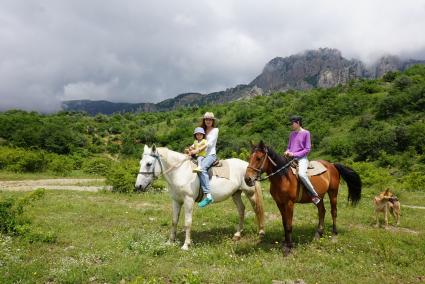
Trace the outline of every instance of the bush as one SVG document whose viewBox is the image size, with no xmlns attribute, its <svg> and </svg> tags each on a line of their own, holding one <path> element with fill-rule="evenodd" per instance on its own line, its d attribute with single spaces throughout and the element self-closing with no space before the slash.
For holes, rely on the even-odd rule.
<svg viewBox="0 0 425 284">
<path fill-rule="evenodd" d="M 387 82 L 391 82 L 395 80 L 394 79 L 398 76 L 399 72 L 389 71 L 386 73 L 385 73 L 383 77 L 382 76 L 383 81 Z"/>
<path fill-rule="evenodd" d="M 425 177 L 423 173 L 423 171 L 413 171 L 407 175 L 402 178 L 402 183 L 404 188 L 409 191 L 425 191 Z"/>
<path fill-rule="evenodd" d="M 136 178 L 136 175 L 138 171 L 138 166 L 137 162 L 131 161 L 125 161 L 113 166 L 108 173 L 106 180 L 107 184 L 112 185 L 112 191 L 114 192 L 129 193 L 134 192 L 134 186 Z"/>
<path fill-rule="evenodd" d="M 412 84 L 412 80 L 409 76 L 403 75 L 402 75 L 398 77 L 393 82 L 395 87 L 400 90 L 403 90 L 410 86 Z"/>
<path fill-rule="evenodd" d="M 71 158 L 64 156 L 52 156 L 49 162 L 48 166 L 48 170 L 52 171 L 54 174 L 62 176 L 67 176 L 71 173 L 74 168 L 74 162 Z"/>
<path fill-rule="evenodd" d="M 373 186 L 383 190 L 387 187 L 395 183 L 395 178 L 391 176 L 389 170 L 384 168 L 377 167 L 371 163 L 363 162 L 357 162 L 350 165 L 355 171 L 357 171 L 361 178 L 363 186 Z"/>
<path fill-rule="evenodd" d="M 351 142 L 349 141 L 347 137 L 339 136 L 341 137 L 332 138 L 330 137 L 326 137 L 322 140 L 321 145 L 325 152 L 325 153 L 329 154 L 333 157 L 338 159 L 348 157 L 353 153 Z"/>
<path fill-rule="evenodd" d="M 30 230 L 29 225 L 31 222 L 23 217 L 25 207 L 31 206 L 36 201 L 42 198 L 45 193 L 45 189 L 39 189 L 35 191 L 28 194 L 22 198 L 18 199 L 11 197 L 4 199 L 0 199 L 0 232 L 4 234 L 11 235 L 22 235 L 29 234 Z"/>
<path fill-rule="evenodd" d="M 44 152 L 37 151 L 33 151 L 25 150 L 17 148 L 10 148 L 2 147 L 0 150 L 0 169 L 4 168 L 16 172 L 39 172 L 43 171 L 46 167 L 48 162 L 45 156 Z"/>
<path fill-rule="evenodd" d="M 102 176 L 106 176 L 108 172 L 111 167 L 112 161 L 109 159 L 100 157 L 96 157 L 89 160 L 84 161 L 82 165 L 82 169 L 85 173 L 97 175 Z"/>
</svg>

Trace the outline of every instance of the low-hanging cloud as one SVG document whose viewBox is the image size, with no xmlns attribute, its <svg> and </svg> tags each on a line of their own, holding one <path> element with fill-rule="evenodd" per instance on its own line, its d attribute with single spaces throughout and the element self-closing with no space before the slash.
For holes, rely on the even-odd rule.
<svg viewBox="0 0 425 284">
<path fill-rule="evenodd" d="M 221 1 L 147 1 L 141 0 L 103 1 L 99 0 L 45 1 L 3 0 L 0 12 L 0 110 L 15 108 L 42 111 L 59 110 L 61 100 L 82 99 L 108 100 L 118 102 L 158 102 L 184 92 L 198 92 L 205 93 L 217 91 L 243 83 L 248 83 L 258 75 L 269 60 L 277 56 L 287 56 L 304 50 L 325 47 L 338 48 L 346 58 L 356 58 L 369 62 L 384 54 L 394 54 L 425 59 L 425 37 L 421 36 L 425 25 L 425 1 L 323 1 L 271 1 Z"/>
</svg>

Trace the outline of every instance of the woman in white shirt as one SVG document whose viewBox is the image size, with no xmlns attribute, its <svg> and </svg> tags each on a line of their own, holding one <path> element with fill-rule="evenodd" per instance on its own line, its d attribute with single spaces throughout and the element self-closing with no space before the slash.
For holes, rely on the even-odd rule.
<svg viewBox="0 0 425 284">
<path fill-rule="evenodd" d="M 216 119 L 212 112 L 206 112 L 203 117 L 201 125 L 205 130 L 207 143 L 206 156 L 202 161 L 200 169 L 197 172 L 199 177 L 202 190 L 204 194 L 204 198 L 198 205 L 202 208 L 208 205 L 214 201 L 212 195 L 210 194 L 209 177 L 207 171 L 216 160 L 216 144 L 218 136 L 219 130 L 216 126 Z M 189 153 L 190 155 L 197 154 L 197 150 L 191 150 Z"/>
</svg>

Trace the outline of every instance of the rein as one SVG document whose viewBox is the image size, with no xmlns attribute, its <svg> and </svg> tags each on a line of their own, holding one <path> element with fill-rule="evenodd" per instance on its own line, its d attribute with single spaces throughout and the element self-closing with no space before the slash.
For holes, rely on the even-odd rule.
<svg viewBox="0 0 425 284">
<path fill-rule="evenodd" d="M 161 172 L 159 175 L 155 176 L 155 165 L 156 163 L 153 164 L 153 168 L 152 172 L 139 172 L 139 174 L 149 174 L 153 175 L 154 180 L 159 178 L 162 175 L 164 175 L 176 168 L 182 165 L 185 161 L 189 160 L 189 158 L 186 158 L 180 162 L 175 165 L 171 166 L 170 168 L 164 171 L 162 162 L 160 158 L 160 155 L 155 153 L 151 154 L 143 154 L 145 155 L 149 155 L 155 158 L 158 162 L 161 168 Z"/>
<path fill-rule="evenodd" d="M 262 161 L 260 169 L 255 168 L 251 166 L 249 166 L 247 167 L 257 172 L 257 177 L 256 175 L 255 181 L 262 181 L 267 179 L 275 175 L 281 171 L 286 168 L 293 162 L 294 158 L 290 159 L 289 162 L 284 165 L 280 168 L 274 172 L 262 178 L 261 175 L 262 171 L 263 173 L 263 168 L 267 159 L 274 165 L 272 166 L 277 166 L 277 165 L 272 159 L 269 155 L 267 149 L 265 149 L 265 155 L 263 161 Z M 258 148 L 254 150 L 259 150 Z"/>
</svg>

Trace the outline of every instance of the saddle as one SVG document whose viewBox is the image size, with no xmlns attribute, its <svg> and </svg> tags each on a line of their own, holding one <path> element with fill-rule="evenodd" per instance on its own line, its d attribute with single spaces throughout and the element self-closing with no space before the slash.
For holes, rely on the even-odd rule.
<svg viewBox="0 0 425 284">
<path fill-rule="evenodd" d="M 307 170 L 307 176 L 313 176 L 321 174 L 327 171 L 327 169 L 323 164 L 318 161 L 309 161 L 308 167 Z M 291 169 L 294 175 L 298 176 L 298 161 L 296 161 L 294 160 L 291 165 Z"/>
<path fill-rule="evenodd" d="M 219 177 L 222 178 L 230 179 L 230 171 L 229 166 L 227 161 L 223 160 L 216 160 L 208 170 L 209 179 L 211 180 L 213 176 Z M 201 189 L 199 189 L 199 191 L 198 195 L 195 200 L 195 202 L 199 203 L 202 199 L 203 197 L 203 193 Z M 197 160 L 192 159 L 191 161 L 191 165 L 192 169 L 196 168 L 198 166 L 197 164 Z"/>
<path fill-rule="evenodd" d="M 307 169 L 307 176 L 315 176 L 327 171 L 327 168 L 321 163 L 317 161 L 309 161 L 309 163 Z M 299 182 L 298 185 L 296 202 L 300 202 L 302 198 L 304 191 L 304 194 L 308 194 L 307 190 L 302 182 Z M 293 173 L 297 178 L 298 180 L 298 161 L 294 160 L 291 164 L 291 169 Z"/>
<path fill-rule="evenodd" d="M 229 166 L 227 161 L 223 160 L 216 160 L 208 170 L 209 179 L 210 179 L 214 176 L 222 178 L 230 179 L 230 171 Z M 197 166 L 197 161 L 192 159 L 191 161 L 191 165 L 192 169 L 195 169 L 198 165 Z"/>
</svg>

